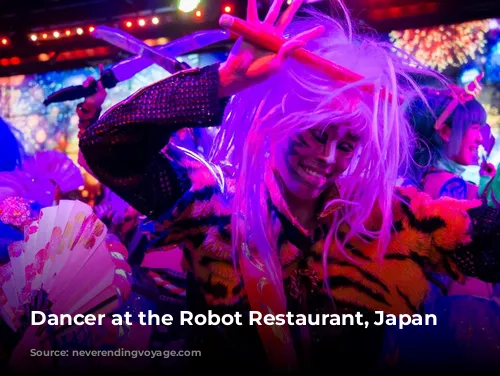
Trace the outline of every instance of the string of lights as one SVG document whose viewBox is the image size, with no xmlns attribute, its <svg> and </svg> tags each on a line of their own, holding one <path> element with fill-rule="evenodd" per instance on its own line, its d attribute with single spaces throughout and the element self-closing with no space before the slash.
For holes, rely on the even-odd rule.
<svg viewBox="0 0 500 376">
<path fill-rule="evenodd" d="M 97 25 L 91 24 L 74 25 L 70 27 L 56 27 L 43 30 L 34 30 L 26 36 L 34 43 L 40 43 L 70 38 L 74 38 L 91 35 Z M 125 17 L 107 26 L 117 27 L 129 31 L 139 28 L 157 27 L 166 24 L 171 24 L 175 19 L 169 11 L 162 14 L 154 14 L 147 16 L 129 17 Z M 204 17 L 204 8 L 201 0 L 179 0 L 177 10 L 181 13 L 193 17 L 193 21 L 202 21 Z M 0 35 L 0 47 L 12 47 L 12 42 L 9 37 Z M 221 13 L 233 13 L 235 6 L 231 3 L 222 4 Z"/>
</svg>

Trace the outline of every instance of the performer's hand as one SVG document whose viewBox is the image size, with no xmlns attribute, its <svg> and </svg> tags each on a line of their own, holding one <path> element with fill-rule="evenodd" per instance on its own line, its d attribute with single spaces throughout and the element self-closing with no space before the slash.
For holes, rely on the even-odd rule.
<svg viewBox="0 0 500 376">
<path fill-rule="evenodd" d="M 496 169 L 494 165 L 485 161 L 481 164 L 480 169 L 480 176 L 485 176 L 494 177 L 496 174 Z"/>
<path fill-rule="evenodd" d="M 99 81 L 97 84 L 97 92 L 89 97 L 86 97 L 84 103 L 89 106 L 96 108 L 101 108 L 106 98 L 107 93 L 102 83 Z M 95 78 L 89 76 L 82 85 L 85 87 L 87 87 L 95 82 Z M 104 68 L 102 64 L 99 64 L 99 69 L 100 75 L 102 75 Z"/>
<path fill-rule="evenodd" d="M 107 93 L 104 87 L 101 82 L 97 82 L 97 92 L 89 97 L 86 97 L 83 103 L 78 104 L 76 112 L 79 118 L 79 137 L 92 122 L 100 111 L 101 111 L 102 105 L 106 99 Z M 87 87 L 92 84 L 94 84 L 96 80 L 92 77 L 88 77 L 81 86 Z M 103 70 L 102 64 L 99 67 L 101 74 Z"/>
<path fill-rule="evenodd" d="M 219 93 L 220 97 L 227 97 L 263 81 L 279 71 L 285 61 L 293 51 L 304 46 L 309 41 L 323 33 L 324 28 L 320 26 L 304 32 L 285 42 L 278 53 L 271 52 L 251 44 L 241 38 L 236 42 L 226 62 L 222 64 L 219 70 L 220 76 L 220 88 Z M 281 37 L 304 0 L 294 0 L 280 18 L 279 14 L 284 0 L 274 0 L 264 22 L 259 21 L 256 0 L 248 0 L 247 15 L 247 22 L 259 29 L 275 35 Z"/>
</svg>

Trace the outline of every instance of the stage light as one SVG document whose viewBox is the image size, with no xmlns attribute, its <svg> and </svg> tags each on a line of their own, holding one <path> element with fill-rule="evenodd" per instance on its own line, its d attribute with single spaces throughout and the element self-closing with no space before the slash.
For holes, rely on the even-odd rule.
<svg viewBox="0 0 500 376">
<path fill-rule="evenodd" d="M 197 8 L 200 3 L 200 0 L 179 0 L 178 5 L 178 10 L 187 13 L 191 12 Z"/>
<path fill-rule="evenodd" d="M 90 28 L 89 26 L 89 32 L 93 33 L 92 32 L 96 29 L 95 28 L 91 26 Z"/>
<path fill-rule="evenodd" d="M 196 16 L 196 17 L 200 18 L 202 15 L 201 11 L 199 9 L 198 12 L 197 10 L 195 14 Z"/>
<path fill-rule="evenodd" d="M 7 45 L 8 44 L 8 40 L 5 38 L 4 37 L 1 41 L 2 45 Z"/>
<path fill-rule="evenodd" d="M 37 35 L 36 34 L 32 34 L 30 37 L 32 41 L 36 41 L 37 39 Z"/>
<path fill-rule="evenodd" d="M 158 25 L 159 21 L 158 17 L 154 17 L 152 20 L 152 23 L 156 25 L 157 23 Z"/>
<path fill-rule="evenodd" d="M 127 25 L 125 26 L 129 28 L 132 27 L 132 22 L 131 21 L 127 21 L 125 25 Z"/>
<path fill-rule="evenodd" d="M 43 39 L 47 39 L 48 36 L 45 32 L 42 36 Z"/>
<path fill-rule="evenodd" d="M 55 31 L 53 34 L 54 37 L 57 38 L 61 35 L 60 34 L 58 31 Z"/>
<path fill-rule="evenodd" d="M 49 60 L 50 58 L 51 57 L 47 54 L 43 53 L 38 56 L 39 61 L 40 61 L 44 62 Z"/>
<path fill-rule="evenodd" d="M 139 26 L 141 26 L 141 27 L 145 25 L 145 20 L 144 19 L 140 19 L 138 22 Z"/>
<path fill-rule="evenodd" d="M 82 28 L 78 28 L 77 30 L 77 34 L 80 35 L 84 34 L 83 33 L 83 29 Z"/>
<path fill-rule="evenodd" d="M 224 12 L 226 13 L 230 13 L 232 10 L 231 6 L 225 6 L 224 8 Z"/>
<path fill-rule="evenodd" d="M 292 0 L 287 0 L 287 4 L 290 5 L 292 2 Z"/>
<path fill-rule="evenodd" d="M 66 36 L 70 36 L 71 35 L 71 31 L 70 30 L 66 30 L 65 33 Z"/>
</svg>

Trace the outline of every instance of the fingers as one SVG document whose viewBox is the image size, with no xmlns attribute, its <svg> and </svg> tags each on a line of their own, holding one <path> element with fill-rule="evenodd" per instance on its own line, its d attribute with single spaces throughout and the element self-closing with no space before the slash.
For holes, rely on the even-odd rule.
<svg viewBox="0 0 500 376">
<path fill-rule="evenodd" d="M 296 36 L 288 41 L 284 43 L 277 55 L 278 59 L 282 60 L 288 58 L 296 50 L 305 46 L 307 42 L 317 37 L 322 34 L 325 30 L 323 26 L 319 26 L 301 33 Z"/>
<path fill-rule="evenodd" d="M 300 40 L 289 40 L 284 44 L 276 55 L 271 61 L 267 62 L 269 72 L 278 72 L 282 67 L 284 61 L 296 50 L 304 46 L 304 42 Z"/>
<path fill-rule="evenodd" d="M 276 57 L 280 65 L 282 61 L 291 56 L 292 53 L 296 50 L 303 47 L 306 43 L 302 40 L 292 39 L 283 44 L 283 45 L 278 53 Z"/>
<path fill-rule="evenodd" d="M 283 3 L 284 0 L 274 0 L 264 21 L 264 23 L 266 23 L 270 25 L 274 25 L 279 16 Z"/>
<path fill-rule="evenodd" d="M 87 79 L 82 83 L 83 87 L 87 87 L 93 83 L 95 80 L 96 82 L 95 78 L 91 77 L 87 77 Z"/>
<path fill-rule="evenodd" d="M 97 88 L 98 86 L 98 92 L 102 92 L 106 93 L 105 89 L 101 81 L 98 81 Z"/>
<path fill-rule="evenodd" d="M 257 5 L 257 0 L 248 0 L 247 9 L 247 21 L 250 22 L 257 22 L 259 21 Z"/>
<path fill-rule="evenodd" d="M 239 37 L 233 45 L 232 49 L 231 50 L 230 55 L 237 55 L 240 51 L 241 50 L 244 39 L 241 37 Z"/>
<path fill-rule="evenodd" d="M 303 2 L 303 0 L 293 0 L 293 1 L 290 5 L 285 11 L 278 22 L 277 23 L 276 28 L 277 28 L 279 32 L 284 32 L 284 31 L 289 25 L 293 19 L 298 9 L 299 9 Z"/>
<path fill-rule="evenodd" d="M 290 40 L 299 40 L 303 42 L 305 44 L 310 41 L 318 37 L 323 34 L 325 30 L 324 26 L 318 26 L 314 28 L 303 32 L 297 35 Z"/>
</svg>

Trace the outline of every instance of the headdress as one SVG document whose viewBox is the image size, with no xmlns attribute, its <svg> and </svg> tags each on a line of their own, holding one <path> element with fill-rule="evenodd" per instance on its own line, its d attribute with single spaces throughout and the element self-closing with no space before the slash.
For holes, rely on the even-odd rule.
<svg viewBox="0 0 500 376">
<path fill-rule="evenodd" d="M 434 128 L 439 131 L 444 125 L 446 120 L 459 104 L 464 104 L 475 99 L 479 94 L 482 88 L 480 82 L 484 76 L 484 73 L 481 72 L 477 77 L 464 88 L 461 88 L 457 86 L 453 86 L 451 90 L 441 91 L 436 91 L 435 94 L 440 95 L 444 95 L 449 96 L 453 99 L 446 107 L 435 123 Z"/>
</svg>

